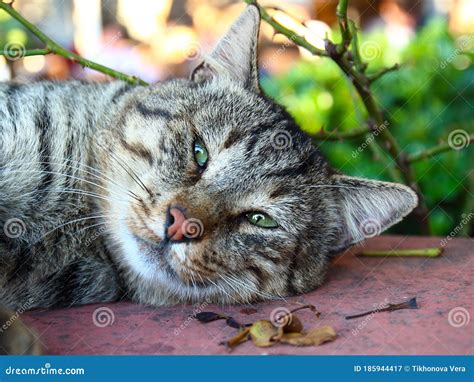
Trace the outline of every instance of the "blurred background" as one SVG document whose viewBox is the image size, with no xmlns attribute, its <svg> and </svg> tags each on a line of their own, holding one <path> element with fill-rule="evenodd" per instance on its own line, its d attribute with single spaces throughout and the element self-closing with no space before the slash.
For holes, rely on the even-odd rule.
<svg viewBox="0 0 474 382">
<path fill-rule="evenodd" d="M 368 72 L 398 63 L 402 64 L 401 70 L 387 74 L 374 84 L 373 91 L 385 112 L 388 126 L 409 154 L 447 140 L 449 133 L 459 129 L 472 135 L 474 130 L 474 0 L 350 0 L 349 15 L 361 29 L 360 46 L 362 58 L 369 63 Z M 240 1 L 218 0 L 16 0 L 14 6 L 26 18 L 63 46 L 91 60 L 151 82 L 178 76 L 187 76 L 246 6 Z M 260 63 L 262 87 L 269 96 L 285 106 L 307 132 L 315 134 L 321 130 L 344 132 L 364 126 L 367 115 L 352 86 L 331 60 L 312 56 L 292 44 L 283 36 L 275 34 L 270 26 L 263 22 L 261 30 Z M 472 145 L 413 164 L 416 176 L 427 199 L 431 233 L 438 235 L 473 235 L 474 154 Z M 272 10 L 273 16 L 291 29 L 300 30 L 313 45 L 324 49 L 323 39 L 325 35 L 338 42 L 336 11 L 337 0 L 277 0 L 259 2 L 264 6 L 278 6 L 294 17 L 289 17 L 277 10 Z M 14 80 L 25 82 L 43 79 L 73 79 L 108 80 L 105 75 L 86 69 L 55 55 L 23 57 L 0 58 L 0 80 Z M 347 174 L 389 180 L 386 161 L 369 150 L 357 150 L 361 145 L 361 139 L 344 142 L 319 142 L 320 146 L 334 167 Z M 15 47 L 22 49 L 42 48 L 42 44 L 7 14 L 0 11 L 0 45 L 5 50 Z M 419 234 L 418 225 L 408 221 L 397 226 L 393 232 Z"/>
</svg>

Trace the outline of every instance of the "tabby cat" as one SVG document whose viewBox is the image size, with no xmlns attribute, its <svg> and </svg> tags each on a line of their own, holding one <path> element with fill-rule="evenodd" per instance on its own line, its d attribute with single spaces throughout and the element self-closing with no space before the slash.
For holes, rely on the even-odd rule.
<svg viewBox="0 0 474 382">
<path fill-rule="evenodd" d="M 223 304 L 242 303 L 297 294 L 312 290 L 323 282 L 331 253 L 340 251 L 372 234 L 381 231 L 398 222 L 417 205 L 417 195 L 407 186 L 344 176 L 334 171 L 286 111 L 263 95 L 258 84 L 257 41 L 260 18 L 256 6 L 248 6 L 210 55 L 194 70 L 189 80 L 175 79 L 148 86 L 134 86 L 126 83 L 43 82 L 28 84 L 3 83 L 0 89 L 0 304 L 11 309 L 28 309 L 114 301 L 125 298 L 146 304 L 158 305 L 206 301 Z"/>
</svg>

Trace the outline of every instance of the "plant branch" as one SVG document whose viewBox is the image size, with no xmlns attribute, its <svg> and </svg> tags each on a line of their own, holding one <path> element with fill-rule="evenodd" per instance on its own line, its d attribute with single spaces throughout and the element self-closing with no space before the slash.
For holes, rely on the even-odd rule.
<svg viewBox="0 0 474 382">
<path fill-rule="evenodd" d="M 322 130 L 312 136 L 315 141 L 334 141 L 360 138 L 371 131 L 368 127 L 358 129 L 354 129 L 350 131 L 344 132 L 338 132 L 324 131 Z"/>
<path fill-rule="evenodd" d="M 377 80 L 387 73 L 389 72 L 398 70 L 400 67 L 401 66 L 397 63 L 390 67 L 384 68 L 372 74 L 368 74 L 367 76 L 371 84 Z"/>
<path fill-rule="evenodd" d="M 296 36 L 294 31 L 289 30 L 276 21 L 254 0 L 244 0 L 250 4 L 255 4 L 259 9 L 263 20 L 267 21 L 275 30 L 283 34 L 300 46 L 304 47 L 314 54 L 321 56 L 329 56 L 339 67 L 352 82 L 358 93 L 370 117 L 377 126 L 383 125 L 384 121 L 383 113 L 377 104 L 370 90 L 371 83 L 388 71 L 395 70 L 395 67 L 385 69 L 370 76 L 364 73 L 367 65 L 360 59 L 356 29 L 352 21 L 348 19 L 347 14 L 348 0 L 340 0 L 337 7 L 337 16 L 342 38 L 341 44 L 336 44 L 326 39 L 325 53 L 312 46 L 302 36 Z M 419 204 L 414 213 L 417 217 L 424 234 L 430 233 L 427 220 L 428 212 L 424 199 L 409 161 L 407 160 L 406 155 L 401 149 L 397 141 L 388 128 L 384 128 L 377 137 L 384 143 L 385 149 L 396 164 L 397 171 L 389 170 L 392 178 L 397 179 L 401 176 L 405 184 L 409 186 L 418 194 Z M 357 131 L 354 135 L 358 137 L 361 131 Z M 334 135 L 334 139 L 340 138 Z"/>
<path fill-rule="evenodd" d="M 27 50 L 28 54 L 25 55 L 43 55 L 53 53 L 75 62 L 85 67 L 98 71 L 115 78 L 134 84 L 147 85 L 148 83 L 136 77 L 117 71 L 105 66 L 86 59 L 64 48 L 45 34 L 38 28 L 27 20 L 12 7 L 12 3 L 6 3 L 0 0 L 0 8 L 6 12 L 20 23 L 47 46 L 43 49 L 39 49 Z M 2 51 L 2 54 L 7 57 L 11 57 L 11 53 L 14 53 L 24 55 L 23 52 L 19 50 L 14 50 L 10 51 Z"/>
<path fill-rule="evenodd" d="M 43 55 L 47 55 L 52 53 L 50 49 L 34 49 L 22 51 L 22 50 L 15 49 L 12 49 L 8 50 L 0 50 L 0 55 L 4 56 L 8 58 L 15 59 L 21 57 L 32 56 Z"/>
<path fill-rule="evenodd" d="M 349 20 L 349 27 L 351 32 L 352 40 L 352 48 L 351 52 L 353 57 L 355 67 L 356 67 L 357 71 L 361 72 L 362 73 L 366 71 L 367 65 L 366 63 L 363 63 L 359 52 L 359 44 L 358 40 L 357 29 L 353 20 Z"/>
<path fill-rule="evenodd" d="M 327 52 L 318 48 L 307 42 L 305 38 L 297 34 L 293 31 L 287 28 L 279 23 L 267 12 L 265 8 L 253 0 L 245 0 L 246 3 L 255 5 L 259 10 L 262 19 L 270 25 L 278 32 L 286 36 L 297 45 L 302 47 L 306 49 L 310 52 L 315 55 L 322 56 L 328 56 Z"/>
<path fill-rule="evenodd" d="M 420 152 L 410 155 L 406 158 L 407 162 L 412 163 L 429 158 L 430 157 L 446 152 L 451 150 L 455 150 L 454 146 L 448 142 L 442 143 L 429 149 L 424 150 Z M 474 142 L 474 135 L 471 135 L 466 143 L 467 144 Z"/>
<path fill-rule="evenodd" d="M 341 43 L 337 47 L 339 55 L 340 54 L 346 51 L 352 39 L 352 35 L 349 24 L 347 14 L 348 0 L 339 0 L 336 10 L 336 15 L 338 19 L 338 22 L 341 33 L 342 39 Z"/>
</svg>

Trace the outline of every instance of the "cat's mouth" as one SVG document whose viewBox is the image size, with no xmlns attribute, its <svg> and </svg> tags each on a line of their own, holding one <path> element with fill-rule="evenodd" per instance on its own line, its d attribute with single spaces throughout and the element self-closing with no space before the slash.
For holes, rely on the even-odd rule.
<svg viewBox="0 0 474 382">
<path fill-rule="evenodd" d="M 133 235 L 138 244 L 139 250 L 140 248 L 141 253 L 148 257 L 153 258 L 159 259 L 165 256 L 170 251 L 171 245 L 170 241 L 166 238 L 158 242 L 152 242 L 137 235 Z"/>
<path fill-rule="evenodd" d="M 155 267 L 164 272 L 169 276 L 176 280 L 188 285 L 192 282 L 196 286 L 206 287 L 206 283 L 196 280 L 196 278 L 203 280 L 199 276 L 199 271 L 193 268 L 191 264 L 187 264 L 185 253 L 186 249 L 186 242 L 178 243 L 172 241 L 166 238 L 158 242 L 152 242 L 135 235 L 136 240 L 141 254 L 145 260 L 151 267 Z"/>
</svg>

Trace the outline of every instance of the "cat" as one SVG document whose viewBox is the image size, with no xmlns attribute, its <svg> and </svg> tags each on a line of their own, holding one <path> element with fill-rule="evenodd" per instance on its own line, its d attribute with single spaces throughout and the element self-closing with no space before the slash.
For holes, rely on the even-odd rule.
<svg viewBox="0 0 474 382">
<path fill-rule="evenodd" d="M 115 81 L 108 83 L 89 83 L 73 81 L 24 84 L 6 83 L 0 85 L 0 305 L 13 310 L 101 303 L 126 299 L 155 306 L 206 301 L 221 304 L 246 303 L 298 294 L 311 291 L 322 283 L 332 254 L 341 251 L 375 233 L 379 233 L 401 220 L 417 205 L 417 195 L 408 186 L 346 176 L 333 170 L 312 142 L 284 109 L 263 95 L 258 83 L 257 44 L 260 21 L 259 10 L 253 5 L 249 5 L 213 50 L 193 71 L 190 79 L 173 79 L 146 87 Z"/>
</svg>

